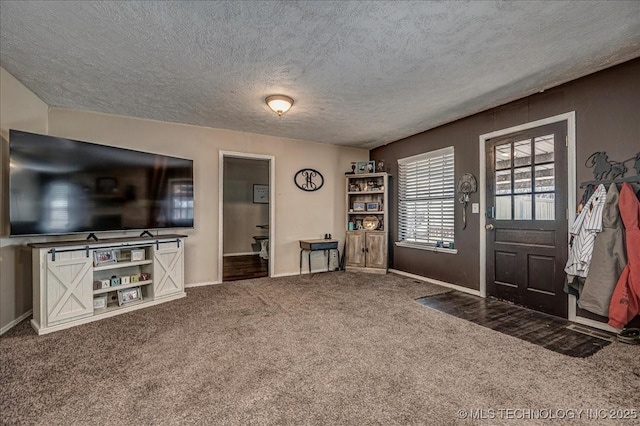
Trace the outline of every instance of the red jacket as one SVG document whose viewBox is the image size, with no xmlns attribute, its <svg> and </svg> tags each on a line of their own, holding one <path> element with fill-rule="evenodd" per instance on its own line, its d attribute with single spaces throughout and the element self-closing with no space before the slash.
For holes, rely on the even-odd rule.
<svg viewBox="0 0 640 426">
<path fill-rule="evenodd" d="M 615 328 L 621 329 L 633 319 L 640 311 L 640 203 L 630 183 L 624 183 L 620 192 L 619 204 L 620 212 L 625 228 L 627 255 L 628 262 L 616 284 L 609 307 L 609 325 Z"/>
</svg>

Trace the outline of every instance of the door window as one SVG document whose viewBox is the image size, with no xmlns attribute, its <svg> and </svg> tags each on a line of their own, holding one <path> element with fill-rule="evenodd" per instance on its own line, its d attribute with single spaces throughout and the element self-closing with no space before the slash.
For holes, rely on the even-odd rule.
<svg viewBox="0 0 640 426">
<path fill-rule="evenodd" d="M 495 220 L 555 220 L 555 179 L 554 156 L 554 134 L 501 144 L 495 146 Z"/>
</svg>

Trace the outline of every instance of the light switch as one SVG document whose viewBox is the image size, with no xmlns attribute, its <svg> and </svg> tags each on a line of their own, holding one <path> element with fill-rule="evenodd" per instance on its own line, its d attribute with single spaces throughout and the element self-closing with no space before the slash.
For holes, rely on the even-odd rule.
<svg viewBox="0 0 640 426">
<path fill-rule="evenodd" d="M 479 213 L 479 203 L 472 203 L 472 213 Z"/>
</svg>

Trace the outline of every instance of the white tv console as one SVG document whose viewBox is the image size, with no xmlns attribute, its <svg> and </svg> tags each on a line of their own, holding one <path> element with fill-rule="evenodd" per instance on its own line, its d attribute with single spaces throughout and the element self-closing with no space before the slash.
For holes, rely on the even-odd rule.
<svg viewBox="0 0 640 426">
<path fill-rule="evenodd" d="M 159 236 L 102 239 L 98 241 L 70 241 L 28 244 L 32 251 L 33 281 L 33 317 L 31 325 L 39 335 L 68 328 L 184 297 L 184 241 L 186 235 L 171 234 Z M 120 290 L 121 301 L 117 299 Z M 106 279 L 110 284 L 106 288 Z M 106 306 L 100 307 L 105 302 Z"/>
</svg>

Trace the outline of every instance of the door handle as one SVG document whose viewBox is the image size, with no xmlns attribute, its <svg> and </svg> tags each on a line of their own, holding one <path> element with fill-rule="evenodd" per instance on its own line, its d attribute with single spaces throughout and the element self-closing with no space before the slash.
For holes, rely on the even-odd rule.
<svg viewBox="0 0 640 426">
<path fill-rule="evenodd" d="M 364 247 L 361 249 L 363 253 L 365 252 L 365 248 Z"/>
<path fill-rule="evenodd" d="M 490 230 L 489 231 L 494 229 L 494 225 L 492 224 L 486 224 L 485 227 L 486 230 Z"/>
</svg>

